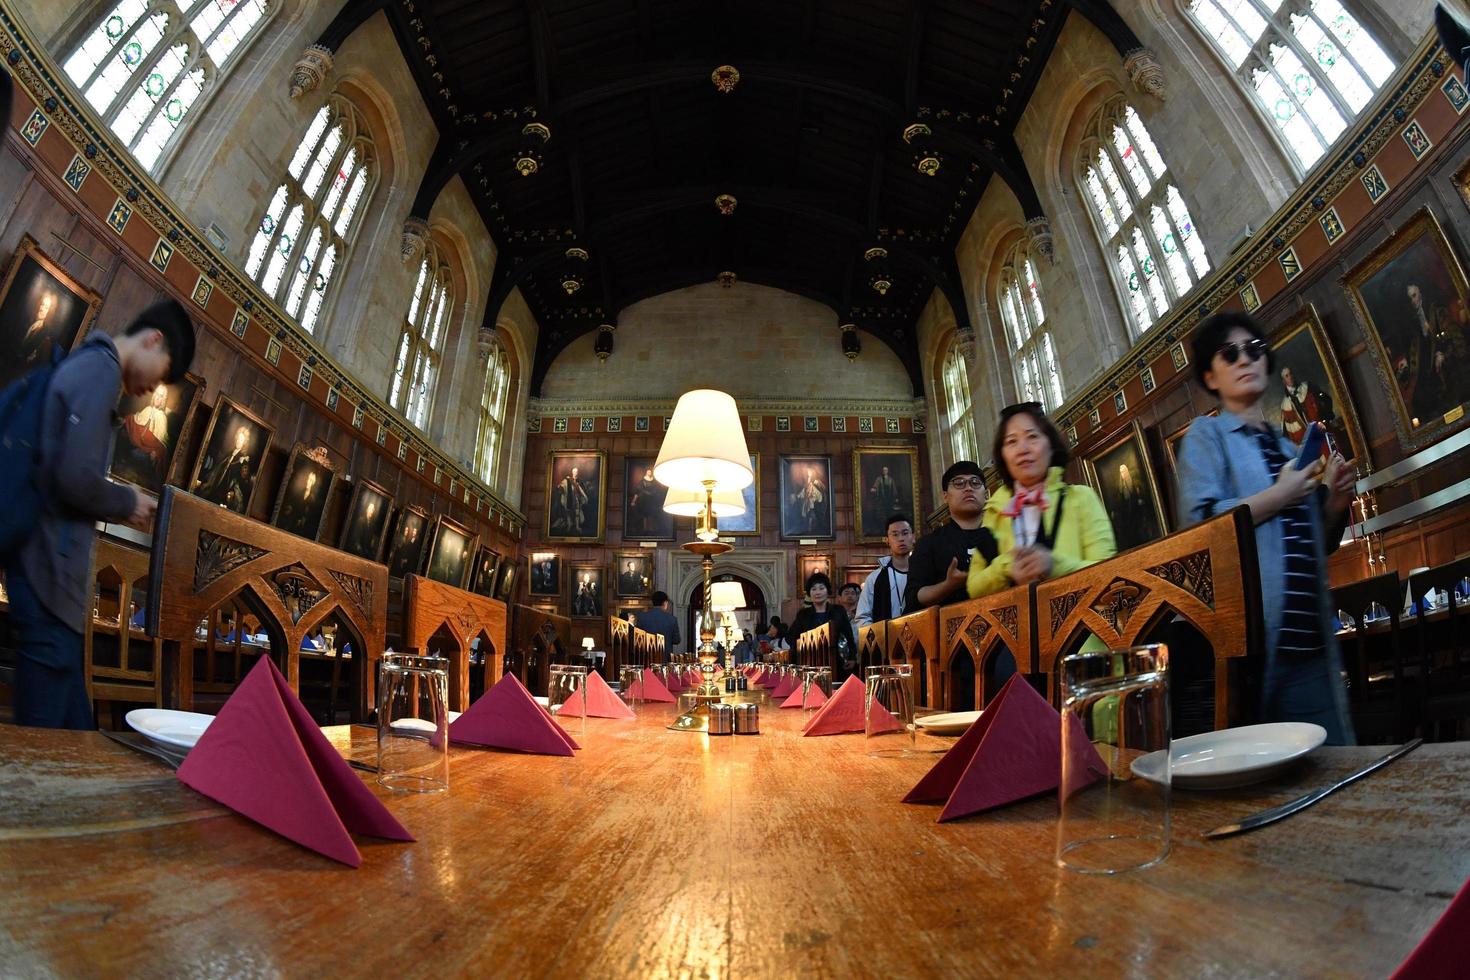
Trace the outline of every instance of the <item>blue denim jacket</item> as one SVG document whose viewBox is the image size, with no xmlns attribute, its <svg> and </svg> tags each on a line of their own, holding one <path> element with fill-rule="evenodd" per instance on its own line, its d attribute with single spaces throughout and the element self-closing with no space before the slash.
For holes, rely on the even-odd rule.
<svg viewBox="0 0 1470 980">
<path fill-rule="evenodd" d="M 1184 527 L 1231 510 L 1247 498 L 1275 484 L 1246 420 L 1223 410 L 1219 416 L 1194 418 L 1178 450 L 1180 527 Z M 1254 526 L 1265 628 L 1266 663 L 1264 686 L 1267 699 L 1290 668 L 1275 661 L 1284 601 L 1285 558 L 1282 543 L 1282 519 L 1278 516 Z M 1342 738 L 1328 737 L 1333 742 L 1351 742 L 1352 725 L 1345 689 L 1341 681 L 1342 659 L 1333 628 L 1330 594 L 1326 584 L 1326 558 L 1329 548 L 1335 550 L 1337 538 L 1329 542 L 1325 536 L 1335 529 L 1323 529 L 1322 491 L 1307 500 L 1312 522 L 1315 556 L 1322 578 L 1318 609 L 1326 656 L 1327 673 L 1342 730 Z M 1288 459 L 1294 459 L 1299 448 L 1278 433 L 1281 449 Z M 1342 527 L 1335 528 L 1340 539 Z"/>
</svg>

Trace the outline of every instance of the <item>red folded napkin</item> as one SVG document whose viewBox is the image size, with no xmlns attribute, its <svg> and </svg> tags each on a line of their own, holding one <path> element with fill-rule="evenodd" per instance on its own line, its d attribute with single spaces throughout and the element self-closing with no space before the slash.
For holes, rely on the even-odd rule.
<svg viewBox="0 0 1470 980">
<path fill-rule="evenodd" d="M 451 742 L 474 744 L 540 754 L 571 756 L 576 746 L 550 715 L 536 702 L 514 674 L 506 672 L 499 681 L 448 727 Z"/>
<path fill-rule="evenodd" d="M 1059 788 L 1061 777 L 1061 729 L 1059 713 L 1018 673 L 1012 676 L 980 717 L 904 798 L 907 803 L 946 801 L 938 821 L 944 822 Z M 1072 740 L 1077 752 L 1073 772 L 1077 774 L 1073 791 L 1107 774 L 1107 766 L 1090 742 L 1084 738 Z M 1080 721 L 1074 717 L 1070 721 L 1080 727 Z"/>
<path fill-rule="evenodd" d="M 667 687 L 670 692 L 676 695 L 686 689 L 679 672 L 671 672 L 668 676 Z"/>
<path fill-rule="evenodd" d="M 636 720 L 636 713 L 612 691 L 600 674 L 590 671 L 584 684 L 586 692 L 586 705 L 585 709 L 587 717 L 597 717 L 624 720 Z M 583 712 L 582 699 L 575 694 L 560 706 L 559 711 L 562 716 L 581 716 Z"/>
<path fill-rule="evenodd" d="M 761 677 L 760 684 L 767 689 L 773 689 L 780 683 L 780 675 L 779 671 L 771 670 Z"/>
<path fill-rule="evenodd" d="M 1392 980 L 1451 980 L 1466 976 L 1467 953 L 1470 949 L 1465 938 L 1470 935 L 1470 879 L 1457 892 L 1446 910 L 1392 976 Z"/>
<path fill-rule="evenodd" d="M 854 675 L 849 677 L 806 724 L 803 730 L 803 736 L 822 736 L 865 731 L 865 690 L 863 682 Z M 903 726 L 882 704 L 874 704 L 875 722 L 875 733 L 901 731 Z"/>
<path fill-rule="evenodd" d="M 802 689 L 803 685 L 798 685 L 792 693 L 779 707 L 784 708 L 819 708 L 827 702 L 828 698 L 816 684 L 809 686 L 805 692 Z M 807 698 L 803 701 L 804 692 Z"/>
<path fill-rule="evenodd" d="M 635 698 L 650 702 L 675 702 L 676 698 L 651 670 L 645 670 L 642 675 L 642 680 L 633 684 L 630 688 L 630 694 Z"/>
<path fill-rule="evenodd" d="M 349 833 L 410 842 L 414 839 L 331 745 L 269 657 L 262 657 L 238 686 L 176 772 L 180 782 L 293 841 L 352 867 L 360 866 L 362 858 Z"/>
<path fill-rule="evenodd" d="M 787 697 L 795 690 L 799 689 L 800 684 L 795 675 L 789 674 L 781 678 L 779 682 L 770 692 L 770 696 L 774 699 L 782 699 Z"/>
</svg>

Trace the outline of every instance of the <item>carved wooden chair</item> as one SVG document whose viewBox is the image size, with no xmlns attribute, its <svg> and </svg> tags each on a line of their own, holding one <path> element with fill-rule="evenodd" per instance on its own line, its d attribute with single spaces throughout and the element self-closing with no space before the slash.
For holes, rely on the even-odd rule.
<svg viewBox="0 0 1470 980">
<path fill-rule="evenodd" d="M 910 664 L 916 677 L 915 703 L 923 706 L 944 705 L 944 685 L 939 654 L 940 608 L 932 607 L 888 621 L 887 628 L 887 646 L 889 663 L 898 662 Z"/>
<path fill-rule="evenodd" d="M 996 664 L 1009 656 L 1015 671 L 1029 677 L 1035 674 L 1034 631 L 1032 621 L 1032 586 L 1020 586 L 993 595 L 940 607 L 940 674 L 943 680 L 942 706 L 951 711 L 969 710 L 989 704 L 1010 674 L 997 673 Z"/>
<path fill-rule="evenodd" d="M 859 627 L 856 632 L 858 652 L 859 676 L 863 676 L 864 668 L 888 663 L 887 621 L 880 621 Z"/>
<path fill-rule="evenodd" d="M 98 543 L 94 563 L 94 579 L 98 585 L 97 604 L 83 634 L 84 664 L 89 696 L 97 708 L 100 701 L 113 704 L 114 727 L 121 722 L 120 710 L 131 703 L 163 707 L 165 698 L 162 642 L 135 625 L 134 612 L 146 600 L 149 553 L 103 537 Z"/>
</svg>

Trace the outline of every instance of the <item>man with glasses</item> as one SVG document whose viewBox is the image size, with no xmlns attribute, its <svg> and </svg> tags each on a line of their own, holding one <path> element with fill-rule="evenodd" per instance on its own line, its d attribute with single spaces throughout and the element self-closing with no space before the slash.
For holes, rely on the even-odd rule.
<svg viewBox="0 0 1470 980">
<path fill-rule="evenodd" d="M 887 518 L 885 539 L 891 552 L 881 560 L 880 567 L 866 577 L 858 601 L 853 626 L 859 627 L 904 615 L 911 554 L 914 547 L 914 534 L 911 520 L 906 514 L 896 513 Z"/>
<path fill-rule="evenodd" d="M 982 471 L 976 463 L 966 460 L 954 462 L 942 475 L 943 497 L 951 518 L 942 526 L 919 540 L 909 560 L 909 574 L 903 611 L 910 613 L 932 606 L 947 604 L 967 598 L 966 582 L 971 549 L 978 549 L 987 562 L 995 558 L 998 552 L 994 534 L 980 525 L 987 493 Z"/>
</svg>

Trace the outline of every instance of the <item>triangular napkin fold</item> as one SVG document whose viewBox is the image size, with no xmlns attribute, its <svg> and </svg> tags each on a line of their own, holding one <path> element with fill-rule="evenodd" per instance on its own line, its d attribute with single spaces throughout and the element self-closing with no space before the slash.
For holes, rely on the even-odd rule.
<svg viewBox="0 0 1470 980">
<path fill-rule="evenodd" d="M 1470 933 L 1470 879 L 1462 886 L 1446 910 L 1392 976 L 1391 980 L 1437 980 L 1464 976 L 1465 952 L 1465 936 Z"/>
<path fill-rule="evenodd" d="M 585 709 L 587 717 L 598 717 L 623 720 L 636 720 L 636 715 L 631 708 L 618 697 L 598 673 L 589 672 L 584 683 L 586 694 L 586 704 Z M 581 716 L 583 712 L 582 699 L 575 694 L 560 706 L 559 713 L 563 716 Z"/>
<path fill-rule="evenodd" d="M 789 674 L 780 679 L 779 683 L 770 691 L 770 696 L 775 699 L 783 699 L 790 696 L 793 691 L 799 689 L 800 684 L 795 675 Z"/>
<path fill-rule="evenodd" d="M 571 756 L 576 746 L 550 715 L 536 702 L 514 674 L 506 672 L 497 683 L 449 726 L 449 735 L 452 742 L 473 744 L 547 755 Z"/>
<path fill-rule="evenodd" d="M 269 657 L 263 657 L 238 686 L 177 771 L 179 781 L 292 841 L 353 867 L 360 866 L 362 857 L 348 832 L 406 842 L 414 839 L 332 746 Z"/>
<path fill-rule="evenodd" d="M 644 670 L 641 681 L 635 682 L 630 688 L 630 695 L 637 699 L 649 702 L 675 702 L 676 698 L 652 670 Z"/>
<path fill-rule="evenodd" d="M 762 675 L 759 682 L 764 688 L 773 689 L 779 684 L 781 679 L 779 671 L 771 670 Z"/>
<path fill-rule="evenodd" d="M 865 731 L 865 688 L 863 682 L 854 675 L 848 678 L 807 723 L 803 730 L 804 736 L 824 736 Z M 875 714 L 875 733 L 901 731 L 903 727 L 893 715 L 879 703 L 872 706 Z"/>
<path fill-rule="evenodd" d="M 1061 729 L 1059 713 L 1019 674 L 1013 676 L 974 724 L 904 798 L 904 803 L 946 801 L 938 821 L 947 821 L 1057 789 L 1061 781 Z M 1071 740 L 1078 748 L 1073 770 L 1077 774 L 1075 790 L 1107 774 L 1107 766 L 1090 742 L 1084 738 Z M 1080 721 L 1073 716 L 1072 723 L 1080 727 Z"/>
<path fill-rule="evenodd" d="M 779 707 L 784 708 L 819 708 L 829 700 L 817 685 L 813 684 L 802 690 L 802 685 L 798 685 L 792 693 Z M 803 694 L 807 695 L 803 701 Z"/>
</svg>

